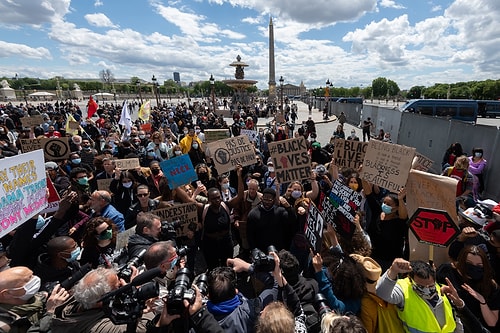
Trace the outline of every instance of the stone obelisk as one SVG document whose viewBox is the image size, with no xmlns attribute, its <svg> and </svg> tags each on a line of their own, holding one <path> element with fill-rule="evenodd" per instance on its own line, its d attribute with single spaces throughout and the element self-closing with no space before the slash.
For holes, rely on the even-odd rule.
<svg viewBox="0 0 500 333">
<path fill-rule="evenodd" d="M 277 96 L 276 91 L 275 70 L 275 66 L 274 43 L 274 33 L 273 26 L 272 17 L 270 17 L 269 26 L 269 83 L 268 81 L 269 88 L 268 105 L 275 104 Z"/>
</svg>

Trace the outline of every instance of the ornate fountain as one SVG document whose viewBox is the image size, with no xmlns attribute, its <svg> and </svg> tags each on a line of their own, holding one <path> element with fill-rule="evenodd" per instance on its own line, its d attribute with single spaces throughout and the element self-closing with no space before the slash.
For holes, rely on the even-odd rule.
<svg viewBox="0 0 500 333">
<path fill-rule="evenodd" d="M 248 80 L 244 79 L 244 68 L 249 65 L 241 61 L 240 55 L 236 56 L 236 61 L 231 62 L 230 66 L 235 67 L 235 79 L 223 80 L 222 82 L 231 87 L 234 91 L 232 99 L 232 104 L 239 104 L 245 106 L 250 104 L 250 100 L 246 90 L 249 87 L 257 83 L 259 81 L 252 80 Z"/>
</svg>

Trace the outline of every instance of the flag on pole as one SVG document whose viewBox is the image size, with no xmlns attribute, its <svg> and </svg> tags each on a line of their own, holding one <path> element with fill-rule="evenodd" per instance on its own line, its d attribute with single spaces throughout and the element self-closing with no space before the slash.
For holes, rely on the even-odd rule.
<svg viewBox="0 0 500 333">
<path fill-rule="evenodd" d="M 151 109 L 151 102 L 150 100 L 146 100 L 141 106 L 138 113 L 138 118 L 144 121 L 148 121 L 150 117 Z"/>
<path fill-rule="evenodd" d="M 76 120 L 70 112 L 67 117 L 65 128 L 66 133 L 68 133 L 74 135 L 78 135 L 78 131 L 79 129 L 83 131 L 83 128 L 81 127 L 79 122 L 77 121 Z"/>
<path fill-rule="evenodd" d="M 118 124 L 124 126 L 124 130 L 122 134 L 122 140 L 128 139 L 131 133 L 132 123 L 131 117 L 130 113 L 128 109 L 128 102 L 126 99 L 123 104 L 121 116 Z"/>
<path fill-rule="evenodd" d="M 92 96 L 93 95 L 90 95 L 89 100 L 87 106 L 88 118 L 91 118 L 96 112 L 98 108 L 98 105 L 94 100 Z"/>
</svg>

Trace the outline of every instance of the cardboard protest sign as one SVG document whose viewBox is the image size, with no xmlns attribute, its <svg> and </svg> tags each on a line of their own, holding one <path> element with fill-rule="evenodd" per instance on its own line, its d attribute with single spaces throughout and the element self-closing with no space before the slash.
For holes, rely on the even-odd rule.
<svg viewBox="0 0 500 333">
<path fill-rule="evenodd" d="M 251 142 L 256 142 L 257 140 L 257 131 L 253 130 L 243 129 L 242 128 L 240 134 L 243 135 L 247 136 Z"/>
<path fill-rule="evenodd" d="M 121 170 L 128 170 L 135 169 L 140 166 L 139 158 L 131 158 L 127 159 L 116 159 L 115 162 L 116 167 L 120 169 Z"/>
<path fill-rule="evenodd" d="M 47 188 L 49 191 L 49 196 L 47 200 L 47 207 L 40 212 L 40 213 L 44 214 L 45 213 L 55 212 L 59 209 L 59 205 L 60 197 L 53 184 L 49 176 L 46 178 L 47 182 Z"/>
<path fill-rule="evenodd" d="M 269 151 L 273 161 L 277 178 L 280 183 L 287 183 L 296 180 L 298 181 L 310 178 L 311 174 L 311 161 L 310 156 L 308 153 L 307 145 L 305 140 L 302 136 L 301 138 L 296 138 L 269 143 Z"/>
<path fill-rule="evenodd" d="M 115 251 L 118 250 L 120 250 L 128 245 L 128 241 L 131 234 L 132 235 L 136 233 L 136 229 L 135 226 L 132 227 L 124 231 L 117 234 L 116 240 Z"/>
<path fill-rule="evenodd" d="M 329 200 L 333 203 L 334 207 L 351 222 L 353 222 L 357 211 L 360 209 L 362 199 L 362 195 L 360 193 L 353 190 L 347 186 L 338 179 L 334 181 L 329 197 Z"/>
<path fill-rule="evenodd" d="M 25 117 L 27 116 L 20 118 L 23 127 L 33 127 L 40 126 L 43 122 L 43 116 L 41 115 L 33 115 L 35 116 Z"/>
<path fill-rule="evenodd" d="M 448 247 L 453 240 L 460 234 L 460 230 L 458 227 L 446 211 L 424 208 L 418 208 L 417 210 L 409 220 L 409 228 L 420 243 L 422 243 L 444 248 Z"/>
<path fill-rule="evenodd" d="M 160 162 L 160 166 L 164 174 L 168 181 L 169 186 L 172 190 L 180 186 L 187 184 L 197 179 L 197 175 L 192 164 L 191 160 L 187 154 L 186 154 Z"/>
<path fill-rule="evenodd" d="M 219 174 L 225 173 L 235 169 L 238 164 L 245 166 L 255 164 L 256 162 L 255 151 L 247 136 L 239 136 L 213 142 L 207 144 L 208 148 L 215 163 L 216 168 Z"/>
<path fill-rule="evenodd" d="M 455 203 L 457 180 L 449 177 L 437 175 L 416 170 L 411 170 L 406 187 L 407 196 L 406 194 L 408 215 L 411 216 L 416 212 L 419 207 L 430 208 L 447 211 L 453 221 L 457 221 L 457 216 Z M 410 248 L 410 260 L 429 260 L 429 246 L 420 243 L 411 232 L 409 236 Z M 435 248 L 433 251 L 433 259 L 436 266 L 449 261 L 447 249 Z"/>
<path fill-rule="evenodd" d="M 317 253 L 321 251 L 322 240 L 323 234 L 323 225 L 324 221 L 321 213 L 315 205 L 311 202 L 309 206 L 306 220 L 305 231 L 304 229 L 305 237 L 307 238 L 312 249 Z"/>
<path fill-rule="evenodd" d="M 230 133 L 229 129 L 206 129 L 204 130 L 205 138 L 205 142 L 212 142 L 229 138 L 230 137 Z"/>
<path fill-rule="evenodd" d="M 416 151 L 416 155 L 412 164 L 412 168 L 416 170 L 427 172 L 431 168 L 434 163 L 434 161 L 427 157 L 417 152 Z"/>
<path fill-rule="evenodd" d="M 71 129 L 76 130 L 80 129 L 80 123 L 76 121 L 69 120 L 68 123 L 68 127 Z"/>
<path fill-rule="evenodd" d="M 64 137 L 62 138 L 52 138 L 30 139 L 20 139 L 22 152 L 25 153 L 41 149 L 44 153 L 45 160 L 56 160 L 67 159 L 69 158 L 70 150 L 68 139 L 68 137 Z"/>
<path fill-rule="evenodd" d="M 399 192 L 400 188 L 405 186 L 414 156 L 416 149 L 412 147 L 408 147 L 384 142 L 377 140 L 370 140 L 368 146 L 363 162 L 363 166 L 360 177 L 365 180 L 395 193 Z"/>
<path fill-rule="evenodd" d="M 99 179 L 95 182 L 97 182 L 97 186 L 98 190 L 105 190 L 109 192 L 110 190 L 110 185 L 113 179 L 114 178 L 110 178 L 106 179 Z"/>
<path fill-rule="evenodd" d="M 348 167 L 357 170 L 362 163 L 369 143 L 363 142 L 350 140 L 346 140 L 338 138 L 334 140 L 334 150 L 335 164 L 340 167 Z"/>
<path fill-rule="evenodd" d="M 42 150 L 35 151 L 3 159 L 0 168 L 0 238 L 21 225 L 32 217 L 39 213 L 47 206 L 46 191 L 47 185 L 43 154 Z"/>
<path fill-rule="evenodd" d="M 198 213 L 196 203 L 186 203 L 184 204 L 177 204 L 170 207 L 165 208 L 152 211 L 152 212 L 160 217 L 162 221 L 167 221 L 173 224 L 178 236 L 186 236 L 189 230 L 195 232 L 198 228 Z"/>
</svg>

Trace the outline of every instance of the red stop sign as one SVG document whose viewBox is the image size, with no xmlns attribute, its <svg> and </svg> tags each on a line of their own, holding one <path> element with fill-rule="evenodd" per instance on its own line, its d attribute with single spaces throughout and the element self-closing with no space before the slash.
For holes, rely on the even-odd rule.
<svg viewBox="0 0 500 333">
<path fill-rule="evenodd" d="M 418 208 L 409 221 L 409 227 L 417 238 L 419 242 L 441 247 L 447 247 L 460 232 L 460 230 L 446 211 L 424 208 Z"/>
</svg>

